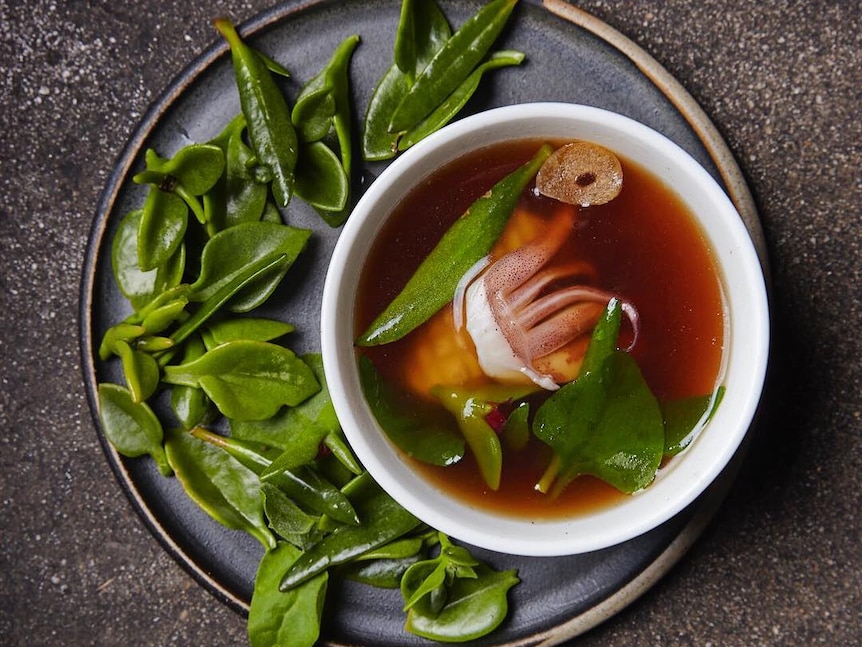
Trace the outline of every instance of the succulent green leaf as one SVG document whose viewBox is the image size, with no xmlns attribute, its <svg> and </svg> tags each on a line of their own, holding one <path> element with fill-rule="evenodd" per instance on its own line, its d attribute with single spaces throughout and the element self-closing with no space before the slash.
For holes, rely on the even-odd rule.
<svg viewBox="0 0 862 647">
<path fill-rule="evenodd" d="M 556 495 L 578 475 L 589 474 L 605 481 L 625 493 L 633 493 L 649 485 L 654 478 L 663 454 L 665 438 L 662 417 L 657 400 L 650 390 L 633 358 L 623 351 L 614 350 L 619 326 L 620 303 L 612 299 L 604 318 L 599 321 L 578 378 L 562 387 L 538 409 L 533 425 L 533 434 L 554 449 L 556 459 L 540 484 L 539 489 Z"/>
<path fill-rule="evenodd" d="M 279 581 L 282 575 L 301 556 L 301 551 L 288 543 L 280 542 L 276 548 L 267 552 L 262 559 L 257 571 L 247 625 L 250 647 L 312 647 L 318 640 L 328 579 L 328 574 L 324 572 L 304 584 L 286 593 L 279 590 Z"/>
<path fill-rule="evenodd" d="M 401 291 L 360 337 L 356 343 L 363 346 L 381 345 L 400 339 L 430 318 L 453 298 L 458 283 L 466 272 L 490 251 L 502 232 L 522 193 L 551 151 L 550 146 L 542 146 L 534 158 L 499 181 L 469 207 L 465 213 L 451 226 L 413 274 Z"/>
<path fill-rule="evenodd" d="M 121 221 L 112 241 L 111 252 L 112 269 L 115 281 L 120 291 L 129 301 L 134 309 L 138 309 L 166 290 L 176 286 L 181 282 L 185 266 L 185 246 L 181 244 L 174 255 L 167 261 L 154 269 L 147 271 L 142 270 L 138 262 L 138 233 L 143 210 L 139 209 L 128 213 Z"/>
<path fill-rule="evenodd" d="M 244 531 L 257 539 L 267 549 L 274 548 L 277 542 L 264 521 L 262 499 L 257 475 L 220 448 L 203 441 L 182 430 L 170 429 L 166 433 L 165 450 L 170 464 L 189 497 L 214 519 L 228 528 Z"/>
<path fill-rule="evenodd" d="M 463 108 L 478 88 L 484 74 L 488 71 L 504 67 L 519 65 L 525 58 L 524 53 L 513 51 L 502 51 L 492 53 L 490 57 L 482 63 L 443 101 L 425 118 L 406 132 L 398 141 L 398 150 L 403 151 L 449 123 Z"/>
<path fill-rule="evenodd" d="M 468 19 L 446 42 L 423 69 L 399 104 L 388 126 L 389 131 L 395 133 L 407 131 L 428 115 L 454 91 L 481 61 L 505 26 L 517 0 L 493 0 Z"/>
<path fill-rule="evenodd" d="M 277 320 L 259 317 L 244 317 L 240 318 L 231 318 L 209 323 L 203 328 L 202 333 L 203 340 L 208 350 L 226 342 L 241 339 L 260 341 L 273 341 L 295 330 L 295 327 L 291 324 Z"/>
<path fill-rule="evenodd" d="M 319 391 L 320 386 L 311 369 L 289 349 L 270 343 L 247 340 L 235 340 L 221 345 L 209 351 L 199 358 L 185 364 L 165 367 L 164 378 L 165 382 L 202 388 L 223 414 L 229 418 L 240 420 L 260 420 L 272 417 L 283 405 L 294 406 Z"/>
<path fill-rule="evenodd" d="M 300 153 L 300 161 L 296 171 L 295 192 L 301 199 L 318 209 L 339 212 L 346 206 L 349 193 L 349 178 L 338 156 L 321 140 L 302 145 Z"/>
<path fill-rule="evenodd" d="M 360 525 L 347 525 L 339 527 L 303 554 L 282 577 L 279 589 L 285 591 L 290 590 L 331 567 L 344 563 L 368 551 L 384 545 L 404 535 L 419 526 L 421 522 L 399 505 L 366 474 L 357 478 L 362 486 L 351 493 L 351 501 L 361 521 Z"/>
<path fill-rule="evenodd" d="M 304 248 L 311 234 L 308 230 L 267 222 L 251 222 L 240 224 L 218 233 L 207 242 L 201 255 L 201 273 L 191 287 L 191 300 L 199 302 L 205 301 L 245 272 L 249 265 L 264 258 L 284 255 L 285 261 L 275 270 L 242 290 L 231 299 L 230 309 L 235 312 L 246 312 L 259 306 L 269 297 L 290 267 Z"/>
<path fill-rule="evenodd" d="M 407 631 L 426 638 L 443 642 L 465 642 L 479 638 L 496 629 L 505 618 L 508 612 L 507 592 L 520 581 L 514 570 L 498 572 L 485 565 L 476 566 L 476 578 L 457 578 L 447 587 L 445 603 L 436 614 L 424 613 L 420 605 L 413 606 L 409 611 L 405 627 Z"/>
<path fill-rule="evenodd" d="M 105 436 L 111 444 L 121 455 L 132 458 L 147 455 L 153 458 L 162 474 L 170 476 L 171 470 L 162 444 L 164 435 L 162 425 L 153 411 L 146 403 L 134 401 L 129 390 L 119 385 L 110 383 L 103 383 L 98 386 L 99 414 Z"/>
<path fill-rule="evenodd" d="M 139 223 L 137 241 L 137 263 L 142 272 L 148 272 L 168 263 L 181 246 L 188 222 L 188 207 L 185 201 L 174 193 L 163 191 L 152 185 L 148 193 Z"/>
<path fill-rule="evenodd" d="M 243 42 L 233 25 L 225 17 L 214 20 L 215 26 L 229 44 L 240 102 L 247 124 L 252 147 L 260 163 L 269 167 L 273 177 L 272 191 L 279 206 L 286 207 L 293 193 L 294 175 L 298 153 L 298 138 L 290 117 L 290 112 L 284 97 L 267 66 L 256 51 Z"/>
<path fill-rule="evenodd" d="M 371 361 L 363 355 L 360 359 L 360 378 L 364 396 L 378 422 L 390 440 L 405 454 L 428 464 L 444 466 L 454 464 L 463 458 L 465 451 L 465 440 L 452 426 L 448 416 L 437 407 L 423 401 L 417 401 L 383 380 Z"/>
</svg>

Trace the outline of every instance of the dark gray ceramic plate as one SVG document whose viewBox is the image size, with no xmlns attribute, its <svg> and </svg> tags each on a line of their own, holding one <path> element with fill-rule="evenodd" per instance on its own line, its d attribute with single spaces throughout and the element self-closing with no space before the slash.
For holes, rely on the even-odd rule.
<svg viewBox="0 0 862 647">
<path fill-rule="evenodd" d="M 689 95 L 643 51 L 606 25 L 560 1 L 548 0 L 544 5 L 523 1 L 498 47 L 523 50 L 528 55 L 524 66 L 490 74 L 463 114 L 507 104 L 546 100 L 587 104 L 620 112 L 660 131 L 686 149 L 723 183 L 738 207 L 758 247 L 762 248 L 760 228 L 744 179 L 722 140 Z M 608 618 L 643 593 L 685 553 L 721 501 L 733 475 L 733 465 L 701 499 L 683 513 L 645 536 L 598 553 L 554 559 L 526 558 L 476 551 L 480 557 L 500 568 L 517 568 L 523 582 L 511 592 L 511 614 L 504 625 L 478 645 L 557 645 Z M 97 382 L 122 380 L 117 363 L 100 363 L 93 352 L 105 329 L 128 314 L 128 307 L 112 281 L 109 244 L 120 217 L 143 203 L 144 190 L 129 181 L 142 166 L 143 153 L 149 146 L 168 156 L 190 141 L 204 141 L 216 134 L 239 109 L 230 62 L 220 42 L 191 64 L 154 104 L 129 141 L 104 191 L 90 240 L 81 298 L 83 364 L 90 403 L 99 428 L 95 394 Z M 400 2 L 387 1 L 296 0 L 282 4 L 242 26 L 242 31 L 255 45 L 286 65 L 297 81 L 284 84 L 290 96 L 326 62 L 336 44 L 354 32 L 363 39 L 354 56 L 351 71 L 357 114 L 362 114 L 373 86 L 390 61 Z M 176 479 L 162 478 L 150 460 L 121 458 L 103 441 L 107 457 L 136 510 L 165 548 L 209 590 L 240 612 L 245 612 L 262 549 L 254 539 L 219 526 L 187 499 Z M 327 603 L 323 642 L 332 645 L 409 645 L 427 642 L 404 633 L 398 593 L 345 583 L 333 585 Z M 270 299 L 269 313 L 296 324 L 300 332 L 292 337 L 292 347 L 299 352 L 318 350 L 319 298 L 326 267 L 339 230 L 331 230 L 297 200 L 286 211 L 289 223 L 315 229 L 314 243 L 290 274 L 289 286 Z M 441 5 L 455 27 L 481 6 L 475 1 L 445 1 Z M 383 166 L 365 165 L 354 180 L 358 195 Z"/>
</svg>

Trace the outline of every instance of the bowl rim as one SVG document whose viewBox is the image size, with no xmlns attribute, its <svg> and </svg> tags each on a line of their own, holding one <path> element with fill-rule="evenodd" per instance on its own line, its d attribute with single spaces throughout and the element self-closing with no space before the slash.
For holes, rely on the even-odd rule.
<svg viewBox="0 0 862 647">
<path fill-rule="evenodd" d="M 716 479 L 740 446 L 755 416 L 765 379 L 769 345 L 769 313 L 764 274 L 754 244 L 737 210 L 716 180 L 679 146 L 656 131 L 628 117 L 599 108 L 575 104 L 540 102 L 496 108 L 458 120 L 418 143 L 393 161 L 371 185 L 354 209 L 336 244 L 324 284 L 321 315 L 321 350 L 331 399 L 346 435 L 361 463 L 393 498 L 427 524 L 459 540 L 491 550 L 519 555 L 552 556 L 589 552 L 625 542 L 665 522 L 688 506 Z M 725 300 L 725 332 L 724 373 L 718 381 L 741 385 L 741 389 L 729 389 L 709 425 L 680 456 L 661 469 L 654 484 L 611 507 L 572 518 L 534 520 L 504 516 L 464 503 L 441 491 L 415 471 L 382 432 L 361 393 L 353 342 L 354 305 L 360 269 L 366 260 L 369 243 L 376 236 L 395 204 L 419 181 L 444 164 L 470 150 L 502 141 L 542 137 L 586 139 L 597 142 L 640 164 L 645 155 L 654 162 L 648 166 L 656 175 L 681 174 L 672 188 L 686 202 L 704 232 L 718 267 Z M 697 199 L 716 217 L 708 218 L 691 201 Z M 706 432 L 726 427 L 724 434 Z"/>
</svg>

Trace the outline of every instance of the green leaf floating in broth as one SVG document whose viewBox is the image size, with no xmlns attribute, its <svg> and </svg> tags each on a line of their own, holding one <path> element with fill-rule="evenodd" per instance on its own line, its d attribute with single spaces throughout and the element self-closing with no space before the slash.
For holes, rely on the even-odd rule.
<svg viewBox="0 0 862 647">
<path fill-rule="evenodd" d="M 590 473 L 628 494 L 637 491 L 651 484 L 662 458 L 664 447 L 664 429 L 659 406 L 631 355 L 615 349 L 620 322 L 621 304 L 614 298 L 609 304 L 606 314 L 597 325 L 579 377 L 561 388 L 540 407 L 534 420 L 533 433 L 555 450 L 555 458 L 539 484 L 541 490 L 556 495 L 577 476 Z"/>
<path fill-rule="evenodd" d="M 467 210 L 445 233 L 441 239 L 419 266 L 402 290 L 360 337 L 356 343 L 362 346 L 375 346 L 398 340 L 426 321 L 452 299 L 459 281 L 474 264 L 488 254 L 505 227 L 523 191 L 552 151 L 551 146 L 541 147 L 533 158 L 492 186 L 489 191 L 476 200 Z"/>
<path fill-rule="evenodd" d="M 665 455 L 676 455 L 689 445 L 698 431 L 709 421 L 722 400 L 726 387 L 720 386 L 712 394 L 692 397 L 661 403 L 662 412 L 665 424 Z"/>
<path fill-rule="evenodd" d="M 453 430 L 447 415 L 442 416 L 439 407 L 423 402 L 406 402 L 396 391 L 394 387 L 383 381 L 370 359 L 362 355 L 360 359 L 360 376 L 364 395 L 376 419 L 391 441 L 408 456 L 429 464 L 445 466 L 457 462 L 463 458 L 465 450 L 465 441 L 462 435 Z"/>
</svg>

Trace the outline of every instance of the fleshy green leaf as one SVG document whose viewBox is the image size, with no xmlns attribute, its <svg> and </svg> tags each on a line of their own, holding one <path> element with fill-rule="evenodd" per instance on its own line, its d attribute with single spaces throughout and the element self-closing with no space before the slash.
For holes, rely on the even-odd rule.
<svg viewBox="0 0 862 647">
<path fill-rule="evenodd" d="M 370 360 L 363 355 L 360 359 L 360 378 L 364 395 L 376 419 L 391 441 L 404 453 L 425 463 L 444 466 L 456 463 L 463 458 L 465 450 L 465 439 L 454 430 L 447 416 L 437 407 L 424 402 L 406 399 L 406 395 L 397 391 L 394 386 L 384 382 Z"/>
<path fill-rule="evenodd" d="M 451 29 L 445 17 L 433 0 L 406 0 L 402 5 L 399 28 L 396 37 L 394 61 L 381 78 L 374 90 L 367 106 L 362 137 L 363 157 L 370 162 L 392 158 L 397 154 L 400 133 L 389 132 L 389 124 L 402 99 L 407 93 L 416 77 L 450 37 Z"/>
<path fill-rule="evenodd" d="M 341 526 L 303 554 L 284 575 L 280 584 L 281 590 L 288 590 L 304 582 L 329 568 L 346 562 L 368 551 L 381 546 L 404 535 L 419 526 L 421 522 L 399 505 L 366 474 L 357 478 L 361 486 L 351 493 L 351 501 L 361 521 L 360 525 Z"/>
<path fill-rule="evenodd" d="M 287 592 L 281 592 L 278 587 L 282 574 L 301 556 L 301 551 L 288 543 L 279 543 L 276 548 L 267 552 L 258 568 L 248 618 L 248 634 L 250 647 L 312 647 L 318 640 L 329 574 L 324 572 L 306 583 Z"/>
<path fill-rule="evenodd" d="M 492 0 L 472 16 L 451 36 L 423 69 L 399 104 L 388 126 L 390 132 L 402 132 L 410 129 L 426 116 L 459 86 L 485 56 L 493 43 L 504 27 L 518 0 Z"/>
<path fill-rule="evenodd" d="M 664 446 L 664 429 L 659 405 L 644 379 L 634 359 L 625 352 L 614 350 L 619 326 L 620 303 L 612 299 L 605 316 L 597 325 L 578 378 L 562 387 L 538 409 L 533 425 L 533 433 L 554 449 L 556 459 L 538 487 L 548 492 L 553 481 L 553 494 L 557 494 L 578 475 L 589 474 L 607 482 L 623 492 L 632 493 L 649 485 L 654 478 L 662 457 Z"/>
<path fill-rule="evenodd" d="M 185 201 L 174 193 L 165 192 L 153 186 L 150 189 L 143 208 L 138 230 L 137 245 L 137 259 L 139 268 L 145 272 L 151 271 L 168 262 L 181 246 L 186 231 L 188 219 L 188 207 Z"/>
<path fill-rule="evenodd" d="M 165 262 L 154 269 L 147 271 L 142 270 L 138 263 L 138 232 L 143 210 L 135 210 L 126 215 L 121 221 L 112 242 L 111 255 L 113 273 L 117 285 L 121 292 L 130 302 L 133 308 L 139 309 L 149 302 L 156 296 L 177 285 L 181 282 L 185 265 L 185 245 L 180 245 L 176 253 Z"/>
<path fill-rule="evenodd" d="M 118 341 L 114 346 L 114 351 L 120 356 L 122 363 L 126 382 L 134 402 L 144 402 L 153 394 L 158 386 L 160 378 L 160 369 L 156 361 L 151 355 L 134 349 L 126 341 Z"/>
<path fill-rule="evenodd" d="M 192 286 L 192 300 L 202 302 L 208 299 L 246 270 L 249 265 L 256 261 L 281 254 L 285 255 L 285 262 L 280 264 L 278 270 L 248 286 L 233 297 L 230 303 L 230 309 L 235 312 L 246 312 L 259 306 L 270 296 L 289 268 L 304 248 L 311 234 L 308 230 L 267 222 L 252 222 L 239 224 L 215 235 L 207 243 L 202 253 L 200 275 Z"/>
<path fill-rule="evenodd" d="M 246 145 L 244 135 L 246 127 L 244 116 L 240 113 L 213 142 L 223 148 L 225 159 L 225 171 L 211 191 L 204 195 L 204 205 L 209 214 L 209 226 L 214 233 L 244 222 L 252 222 L 260 220 L 268 198 L 268 188 L 266 183 L 260 181 L 256 173 L 257 161 L 253 151 Z"/>
<path fill-rule="evenodd" d="M 283 93 L 276 84 L 266 64 L 256 51 L 243 42 L 233 25 L 226 18 L 215 19 L 214 24 L 230 46 L 234 70 L 242 111 L 245 116 L 253 149 L 260 163 L 269 167 L 273 177 L 272 191 L 278 204 L 284 208 L 291 198 L 298 152 L 298 140 Z"/>
<path fill-rule="evenodd" d="M 105 435 L 109 442 L 121 455 L 132 458 L 147 455 L 153 458 L 162 474 L 171 475 L 171 469 L 168 463 L 162 443 L 164 435 L 162 425 L 152 410 L 146 403 L 134 401 L 128 389 L 116 384 L 103 383 L 98 386 L 99 406 L 99 413 Z"/>
<path fill-rule="evenodd" d="M 207 324 L 202 331 L 202 336 L 207 349 L 210 350 L 221 344 L 231 341 L 241 339 L 260 341 L 273 341 L 295 330 L 292 324 L 272 319 L 257 317 L 244 317 L 227 319 Z"/>
<path fill-rule="evenodd" d="M 280 537 L 301 549 L 305 550 L 322 538 L 322 534 L 317 528 L 319 517 L 305 512 L 279 488 L 269 483 L 262 483 L 261 488 L 264 499 L 264 510 L 270 526 Z"/>
<path fill-rule="evenodd" d="M 241 420 L 260 420 L 271 417 L 284 405 L 294 406 L 319 391 L 320 386 L 309 367 L 290 350 L 271 343 L 245 340 L 235 340 L 214 348 L 198 359 L 182 365 L 165 367 L 164 379 L 167 383 L 201 387 L 224 415 L 229 418 Z"/>
<path fill-rule="evenodd" d="M 175 385 L 171 390 L 171 407 L 174 414 L 184 429 L 189 430 L 200 424 L 205 424 L 213 414 L 215 409 L 211 401 L 201 388 L 182 385 Z M 206 352 L 206 348 L 198 335 L 193 335 L 185 342 L 182 362 L 189 362 L 200 357 Z"/>
<path fill-rule="evenodd" d="M 451 29 L 445 16 L 434 0 L 403 0 L 394 47 L 393 60 L 398 69 L 405 74 L 411 85 L 417 76 L 451 36 Z"/>
<path fill-rule="evenodd" d="M 182 430 L 167 430 L 165 448 L 169 463 L 189 496 L 215 520 L 231 529 L 243 530 L 257 539 L 267 548 L 275 548 L 275 539 L 264 521 L 258 476 L 221 449 L 203 441 Z"/>
<path fill-rule="evenodd" d="M 328 211 L 341 211 L 346 205 L 349 192 L 349 178 L 338 156 L 322 141 L 315 141 L 301 147 L 299 164 L 296 171 L 295 193 L 303 200 L 316 208 Z"/>
<path fill-rule="evenodd" d="M 456 578 L 448 588 L 446 602 L 435 616 L 421 613 L 417 605 L 410 609 L 405 628 L 410 632 L 423 637 L 443 642 L 464 642 L 476 639 L 489 633 L 499 626 L 508 613 L 507 591 L 520 581 L 514 570 L 498 572 L 485 565 L 480 565 L 475 568 L 476 578 Z"/>
<path fill-rule="evenodd" d="M 722 386 L 710 395 L 696 396 L 662 403 L 661 407 L 665 425 L 665 455 L 676 455 L 687 447 L 698 433 L 707 423 L 714 413 L 723 398 L 726 389 Z"/>
<path fill-rule="evenodd" d="M 474 264 L 488 254 L 502 232 L 518 201 L 522 192 L 551 152 L 550 146 L 542 146 L 532 159 L 496 183 L 467 209 L 466 213 L 457 219 L 415 271 L 401 291 L 360 337 L 357 344 L 368 346 L 386 344 L 401 338 L 426 321 L 451 300 L 459 281 Z"/>
<path fill-rule="evenodd" d="M 484 74 L 488 71 L 504 67 L 519 65 L 525 58 L 524 53 L 513 51 L 502 51 L 492 53 L 490 57 L 476 68 L 458 87 L 425 118 L 409 130 L 398 141 L 398 151 L 404 151 L 432 133 L 440 129 L 451 121 L 463 108 L 478 88 Z"/>
</svg>

